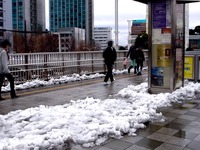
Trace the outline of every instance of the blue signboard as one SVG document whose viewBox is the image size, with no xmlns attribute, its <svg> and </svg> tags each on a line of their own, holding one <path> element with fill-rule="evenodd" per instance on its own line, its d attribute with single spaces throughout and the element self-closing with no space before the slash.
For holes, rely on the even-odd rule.
<svg viewBox="0 0 200 150">
<path fill-rule="evenodd" d="M 153 28 L 166 28 L 166 23 L 167 25 L 166 20 L 167 20 L 166 15 L 166 1 L 160 1 L 162 2 L 157 2 L 153 3 Z"/>
</svg>

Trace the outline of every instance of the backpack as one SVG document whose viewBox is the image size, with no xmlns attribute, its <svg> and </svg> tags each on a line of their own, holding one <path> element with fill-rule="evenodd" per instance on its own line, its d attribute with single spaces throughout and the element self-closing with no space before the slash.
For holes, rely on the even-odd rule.
<svg viewBox="0 0 200 150">
<path fill-rule="evenodd" d="M 133 45 L 133 47 L 131 47 L 130 56 L 131 61 L 132 60 L 137 58 L 137 54 L 136 49 Z"/>
</svg>

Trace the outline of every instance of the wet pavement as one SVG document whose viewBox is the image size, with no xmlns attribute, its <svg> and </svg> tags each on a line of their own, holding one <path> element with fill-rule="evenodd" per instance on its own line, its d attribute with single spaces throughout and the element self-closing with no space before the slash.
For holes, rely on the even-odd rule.
<svg viewBox="0 0 200 150">
<path fill-rule="evenodd" d="M 73 145 L 71 150 L 200 150 L 200 100 L 193 100 L 183 104 L 173 104 L 173 106 L 157 110 L 162 112 L 166 118 L 166 122 L 152 122 L 145 125 L 148 126 L 144 129 L 141 129 L 136 132 L 138 136 L 130 136 L 124 135 L 124 138 L 120 139 L 115 139 L 111 138 L 105 143 L 100 146 L 95 147 L 91 148 L 83 148 L 78 145 Z M 8 92 L 2 95 L 8 99 L 4 101 L 0 101 L 0 114 L 6 114 L 12 111 L 20 109 L 25 109 L 31 107 L 35 107 L 41 105 L 57 105 L 64 104 L 72 100 L 84 99 L 87 97 L 91 97 L 103 99 L 107 98 L 115 94 L 120 90 L 126 87 L 130 84 L 135 85 L 146 81 L 147 77 L 146 75 L 141 76 L 127 75 L 119 75 L 114 77 L 117 79 L 114 83 L 106 86 L 103 85 L 103 78 L 95 79 L 88 80 L 79 82 L 75 82 L 47 87 L 44 87 L 20 91 L 16 91 L 21 97 L 14 100 L 10 100 Z"/>
</svg>

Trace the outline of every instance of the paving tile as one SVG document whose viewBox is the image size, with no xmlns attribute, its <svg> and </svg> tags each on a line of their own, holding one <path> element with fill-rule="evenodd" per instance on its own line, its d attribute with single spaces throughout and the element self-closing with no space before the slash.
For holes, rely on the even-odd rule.
<svg viewBox="0 0 200 150">
<path fill-rule="evenodd" d="M 164 143 L 157 148 L 154 150 L 184 150 L 182 149 L 184 148 L 179 146 L 166 143 Z"/>
<path fill-rule="evenodd" d="M 71 150 L 96 150 L 97 148 L 98 147 L 94 147 L 86 148 L 82 147 L 79 145 L 76 145 L 72 146 Z"/>
<path fill-rule="evenodd" d="M 184 124 L 186 124 L 187 125 L 191 123 L 191 121 L 189 120 L 178 118 L 172 121 L 175 123 Z"/>
<path fill-rule="evenodd" d="M 187 110 L 174 109 L 174 110 L 171 111 L 171 112 L 179 114 L 183 114 L 187 112 Z"/>
<path fill-rule="evenodd" d="M 199 113 L 194 112 L 190 111 L 189 111 L 185 113 L 185 115 L 189 115 L 195 117 L 199 117 Z"/>
<path fill-rule="evenodd" d="M 154 150 L 155 149 L 162 144 L 164 143 L 159 141 L 158 141 L 146 138 L 145 138 L 141 140 L 134 144 L 136 145 L 147 148 L 148 149 Z"/>
<path fill-rule="evenodd" d="M 179 118 L 193 121 L 194 120 L 198 117 L 194 117 L 190 115 L 182 115 L 177 118 Z"/>
<path fill-rule="evenodd" d="M 167 143 L 177 145 L 182 147 L 186 147 L 191 141 L 192 140 L 184 139 L 180 138 L 172 136 L 173 137 L 171 137 L 165 142 Z"/>
<path fill-rule="evenodd" d="M 132 146 L 125 150 L 150 150 L 150 149 L 142 147 L 137 145 L 134 145 Z"/>
<path fill-rule="evenodd" d="M 194 120 L 195 121 L 200 122 L 200 118 L 199 117 Z"/>
<path fill-rule="evenodd" d="M 153 132 L 158 130 L 162 128 L 162 127 L 158 125 L 149 124 L 145 126 L 147 127 L 146 128 L 150 131 L 154 131 Z"/>
<path fill-rule="evenodd" d="M 193 149 L 185 148 L 182 150 L 191 150 Z"/>
<path fill-rule="evenodd" d="M 199 109 L 194 108 L 189 111 L 193 112 L 198 113 L 200 114 L 200 109 Z"/>
<path fill-rule="evenodd" d="M 180 115 L 181 114 L 169 112 L 164 115 L 167 117 L 179 117 Z"/>
<path fill-rule="evenodd" d="M 200 142 L 198 141 L 191 141 L 193 142 L 189 143 L 189 146 L 188 144 L 186 148 L 188 148 L 192 150 L 199 150 L 200 148 Z"/>
<path fill-rule="evenodd" d="M 197 141 L 200 141 L 200 135 L 199 135 L 193 140 Z"/>
<path fill-rule="evenodd" d="M 111 149 L 103 146 L 101 147 L 94 150 L 113 150 Z"/>
<path fill-rule="evenodd" d="M 145 137 L 135 136 L 125 136 L 124 138 L 120 139 L 120 140 L 128 142 L 133 144 L 144 138 Z"/>
<path fill-rule="evenodd" d="M 148 136 L 147 137 L 147 138 L 152 139 L 158 141 L 164 142 L 172 136 L 168 135 L 167 135 L 156 132 L 154 132 L 154 133 Z"/>
<path fill-rule="evenodd" d="M 191 104 L 193 103 L 189 104 L 191 103 L 186 103 L 182 105 L 182 107 L 189 108 L 193 108 L 198 104 Z"/>
<path fill-rule="evenodd" d="M 199 135 L 191 132 L 188 132 L 180 130 L 181 131 L 179 131 L 174 135 L 173 136 L 185 139 L 193 140 Z"/>
<path fill-rule="evenodd" d="M 145 129 L 139 129 L 135 132 L 138 136 L 145 137 L 153 133 L 154 132 L 156 131 L 153 131 L 147 128 L 143 128 Z"/>
<path fill-rule="evenodd" d="M 168 135 L 173 135 L 178 132 L 178 130 L 164 127 L 162 128 L 156 132 Z"/>
<path fill-rule="evenodd" d="M 192 132 L 193 133 L 200 134 L 200 127 L 192 126 L 188 126 L 190 125 L 186 126 L 186 127 L 182 129 L 185 131 Z"/>
<path fill-rule="evenodd" d="M 164 126 L 170 122 L 176 119 L 172 117 L 165 117 L 165 121 L 163 122 L 151 122 L 150 124 L 154 125 L 161 126 L 161 127 Z"/>
<path fill-rule="evenodd" d="M 189 125 L 191 126 L 200 127 L 200 122 L 196 121 L 192 121 Z"/>
<path fill-rule="evenodd" d="M 127 142 L 120 140 L 114 140 L 104 145 L 104 147 L 105 147 L 115 150 L 124 150 L 133 145 L 132 144 L 132 143 Z"/>
<path fill-rule="evenodd" d="M 173 122 L 171 122 L 169 123 L 163 127 L 174 129 L 181 130 L 187 126 L 186 124 L 181 124 Z"/>
</svg>

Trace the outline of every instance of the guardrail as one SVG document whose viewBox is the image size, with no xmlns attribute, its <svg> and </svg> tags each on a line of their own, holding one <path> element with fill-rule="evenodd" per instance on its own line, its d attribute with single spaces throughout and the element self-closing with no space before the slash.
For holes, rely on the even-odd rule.
<svg viewBox="0 0 200 150">
<path fill-rule="evenodd" d="M 57 78 L 64 75 L 69 75 L 69 76 L 74 73 L 81 74 L 87 74 L 105 72 L 105 67 L 102 56 L 102 51 L 90 51 L 88 52 L 64 52 L 42 53 L 27 53 L 11 54 L 10 57 L 10 63 L 9 67 L 15 79 L 16 84 L 17 83 L 21 83 L 32 80 L 38 78 L 38 79 L 47 80 L 51 77 Z M 128 51 L 127 50 L 123 51 L 119 50 L 121 51 L 117 51 L 117 60 L 115 63 L 114 68 L 119 70 L 124 69 L 127 67 L 123 65 L 124 58 L 125 58 Z M 143 66 L 146 66 L 148 61 L 147 57 L 146 57 L 146 61 Z M 146 56 L 147 56 L 147 50 L 144 51 L 145 55 Z"/>
</svg>

